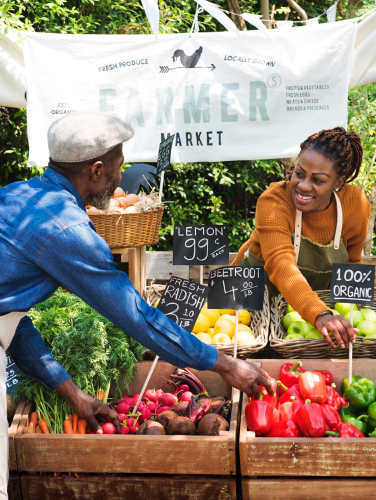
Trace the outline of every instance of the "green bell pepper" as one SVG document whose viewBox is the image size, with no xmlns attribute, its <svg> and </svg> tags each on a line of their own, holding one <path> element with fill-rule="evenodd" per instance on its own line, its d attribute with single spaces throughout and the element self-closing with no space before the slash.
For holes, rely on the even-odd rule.
<svg viewBox="0 0 376 500">
<path fill-rule="evenodd" d="M 374 431 L 368 434 L 369 437 L 374 437 L 372 438 L 376 437 L 376 428 Z"/>
<path fill-rule="evenodd" d="M 338 412 L 341 417 L 342 421 L 347 417 L 355 418 L 356 419 L 359 415 L 360 414 L 356 412 L 351 409 L 350 406 L 341 406 Z"/>
<path fill-rule="evenodd" d="M 356 427 L 357 427 L 365 436 L 367 431 L 368 417 L 367 415 L 362 415 L 356 418 L 347 415 L 342 418 L 342 421 L 345 422 L 350 423 Z"/>
<path fill-rule="evenodd" d="M 348 378 L 344 378 L 346 379 L 343 379 L 341 387 L 341 395 L 343 396 L 345 392 L 348 387 Z M 352 381 L 351 383 L 357 382 L 359 380 L 363 378 L 362 376 L 352 376 Z"/>
<path fill-rule="evenodd" d="M 372 432 L 372 431 L 376 430 L 376 402 L 374 403 L 372 403 L 368 408 L 368 418 L 369 416 L 368 423 L 368 432 Z"/>
<path fill-rule="evenodd" d="M 375 384 L 371 381 L 365 378 L 362 378 L 357 381 L 352 383 L 346 390 L 343 397 L 349 404 L 352 410 L 356 412 L 366 411 L 370 405 L 376 400 L 376 389 Z"/>
</svg>

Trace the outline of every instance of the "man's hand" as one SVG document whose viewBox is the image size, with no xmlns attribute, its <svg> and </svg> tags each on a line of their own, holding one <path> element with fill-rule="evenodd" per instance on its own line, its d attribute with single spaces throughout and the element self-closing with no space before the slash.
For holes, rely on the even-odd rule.
<svg viewBox="0 0 376 500">
<path fill-rule="evenodd" d="M 321 316 L 317 316 L 315 324 L 317 329 L 324 337 L 326 341 L 331 347 L 336 348 L 337 346 L 329 335 L 329 332 L 333 334 L 334 338 L 337 342 L 338 346 L 343 349 L 348 348 L 350 342 L 355 344 L 355 335 L 360 331 L 352 327 L 350 322 L 340 315 L 325 314 Z"/>
<path fill-rule="evenodd" d="M 107 422 L 107 416 L 111 419 L 116 429 L 117 434 L 121 434 L 120 422 L 117 413 L 99 400 L 85 393 L 81 390 L 69 379 L 58 387 L 57 387 L 56 391 L 60 393 L 66 400 L 69 407 L 82 418 L 85 419 L 90 428 L 97 434 L 102 434 L 103 432 L 100 424 Z"/>
<path fill-rule="evenodd" d="M 253 395 L 257 399 L 260 393 L 259 385 L 264 386 L 270 395 L 274 394 L 271 383 L 268 379 L 268 374 L 266 371 L 254 364 L 246 361 L 232 358 L 220 352 L 219 352 L 217 364 L 210 370 L 219 374 L 225 382 L 245 393 L 250 397 Z"/>
</svg>

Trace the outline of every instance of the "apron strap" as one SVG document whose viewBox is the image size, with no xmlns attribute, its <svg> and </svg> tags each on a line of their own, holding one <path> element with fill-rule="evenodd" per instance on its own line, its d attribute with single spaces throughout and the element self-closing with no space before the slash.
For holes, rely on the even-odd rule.
<svg viewBox="0 0 376 500">
<path fill-rule="evenodd" d="M 335 234 L 334 239 L 334 249 L 338 250 L 339 249 L 342 230 L 343 224 L 343 215 L 341 203 L 337 194 L 333 191 L 334 196 L 336 200 L 337 210 L 337 221 Z M 296 258 L 296 262 L 298 262 L 299 253 L 300 249 L 301 238 L 302 212 L 296 208 L 295 234 L 294 232 L 294 249 Z"/>
</svg>

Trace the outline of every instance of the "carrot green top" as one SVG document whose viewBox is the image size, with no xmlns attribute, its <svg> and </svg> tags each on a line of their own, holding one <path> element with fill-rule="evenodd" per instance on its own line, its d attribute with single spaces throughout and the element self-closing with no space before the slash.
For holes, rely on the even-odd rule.
<svg viewBox="0 0 376 500">
<path fill-rule="evenodd" d="M 235 260 L 232 265 L 237 265 L 243 257 L 246 250 L 255 256 L 265 261 L 265 269 L 268 273 L 271 280 L 292 307 L 307 321 L 314 325 L 317 315 L 327 309 L 326 305 L 319 299 L 297 267 L 292 239 L 295 228 L 296 209 L 291 196 L 290 182 L 282 182 L 272 183 L 269 187 L 259 198 L 256 209 L 256 226 L 250 238 L 240 249 Z M 362 263 L 361 254 L 368 228 L 368 221 L 370 213 L 370 205 L 365 195 L 361 189 L 353 185 L 345 184 L 342 190 L 337 193 L 341 202 L 343 213 L 343 225 L 341 237 L 349 255 L 349 263 Z M 302 213 L 302 236 L 307 238 L 319 245 L 333 245 L 337 219 L 336 203 L 334 199 L 326 211 Z"/>
</svg>

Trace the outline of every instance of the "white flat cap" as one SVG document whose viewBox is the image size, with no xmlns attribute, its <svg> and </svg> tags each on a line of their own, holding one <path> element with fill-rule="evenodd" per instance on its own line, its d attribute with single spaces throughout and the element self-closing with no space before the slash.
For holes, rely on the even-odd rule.
<svg viewBox="0 0 376 500">
<path fill-rule="evenodd" d="M 118 145 L 132 138 L 134 134 L 132 127 L 115 115 L 110 113 L 91 111 L 78 111 L 66 115 L 51 124 L 48 131 L 48 146 L 51 159 L 56 162 L 64 162 L 68 163 L 85 161 L 93 159 L 103 155 Z"/>
</svg>

